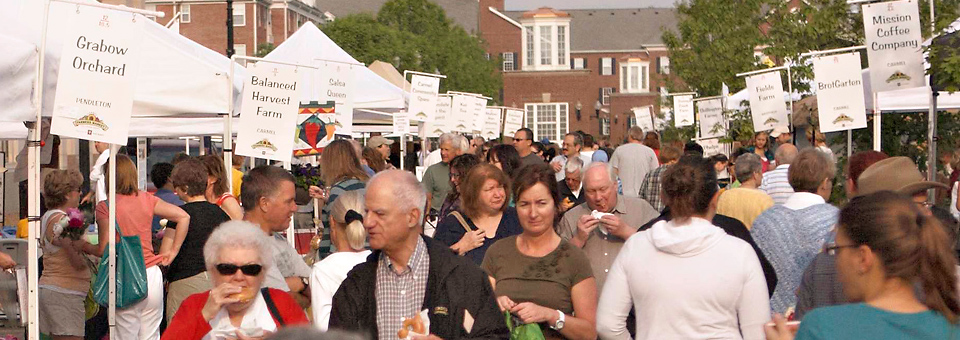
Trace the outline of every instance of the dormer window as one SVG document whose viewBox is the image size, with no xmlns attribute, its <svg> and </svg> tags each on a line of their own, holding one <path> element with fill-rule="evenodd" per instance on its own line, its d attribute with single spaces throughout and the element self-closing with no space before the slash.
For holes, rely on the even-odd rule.
<svg viewBox="0 0 960 340">
<path fill-rule="evenodd" d="M 523 60 L 522 70 L 556 70 L 569 69 L 568 61 L 569 57 L 570 33 L 569 27 L 570 17 L 567 13 L 547 8 L 541 8 L 537 10 L 525 13 L 521 21 L 524 31 L 522 35 L 523 56 L 521 60 Z"/>
</svg>

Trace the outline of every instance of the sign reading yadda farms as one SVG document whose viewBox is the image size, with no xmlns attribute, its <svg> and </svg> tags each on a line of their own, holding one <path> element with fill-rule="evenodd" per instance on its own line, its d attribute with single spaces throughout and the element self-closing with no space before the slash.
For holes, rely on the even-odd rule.
<svg viewBox="0 0 960 340">
<path fill-rule="evenodd" d="M 293 67 L 264 62 L 251 65 L 247 68 L 249 76 L 244 87 L 241 108 L 241 117 L 237 136 L 236 153 L 240 155 L 289 162 L 292 158 L 298 114 L 298 102 L 292 98 L 298 98 L 298 77 Z"/>
<path fill-rule="evenodd" d="M 121 12 L 105 9 L 82 6 L 75 12 L 70 10 L 65 34 L 59 69 L 51 132 L 63 136 L 123 145 L 127 144 L 130 119 L 132 113 L 135 84 L 139 69 L 139 57 L 144 18 Z"/>
</svg>

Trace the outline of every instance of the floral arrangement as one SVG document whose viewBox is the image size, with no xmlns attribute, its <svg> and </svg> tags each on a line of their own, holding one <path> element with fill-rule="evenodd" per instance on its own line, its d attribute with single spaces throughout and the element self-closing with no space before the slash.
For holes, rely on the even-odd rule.
<svg viewBox="0 0 960 340">
<path fill-rule="evenodd" d="M 54 232 L 60 235 L 61 238 L 67 238 L 77 240 L 83 236 L 86 230 L 86 225 L 84 222 L 84 214 L 79 210 L 75 208 L 71 208 L 66 211 L 67 217 L 59 220 L 55 228 Z"/>
<path fill-rule="evenodd" d="M 321 171 L 319 167 L 316 167 L 310 164 L 306 164 L 304 165 L 298 165 L 293 167 L 291 171 L 295 178 L 295 182 L 296 186 L 305 190 L 308 190 L 310 186 L 315 186 L 322 187 L 321 175 Z"/>
</svg>

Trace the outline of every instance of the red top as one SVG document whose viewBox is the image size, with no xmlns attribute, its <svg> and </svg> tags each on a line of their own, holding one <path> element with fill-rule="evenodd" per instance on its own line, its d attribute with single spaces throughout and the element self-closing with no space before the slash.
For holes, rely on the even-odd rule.
<svg viewBox="0 0 960 340">
<path fill-rule="evenodd" d="M 116 220 L 122 236 L 139 236 L 143 253 L 146 269 L 161 263 L 162 258 L 154 254 L 152 240 L 153 236 L 152 231 L 152 224 L 154 216 L 154 209 L 160 199 L 146 191 L 140 191 L 135 195 L 126 195 L 116 194 L 117 203 L 117 209 Z M 105 201 L 99 203 L 96 207 L 97 216 L 104 217 L 108 216 L 109 211 Z"/>
<path fill-rule="evenodd" d="M 208 321 L 204 319 L 201 312 L 208 299 L 210 291 L 191 295 L 183 302 L 161 337 L 161 340 L 200 340 L 213 329 Z M 279 328 L 290 326 L 310 324 L 304 311 L 288 293 L 275 289 L 270 288 L 269 293 L 286 325 L 281 326 L 275 315 L 270 314 Z"/>
</svg>

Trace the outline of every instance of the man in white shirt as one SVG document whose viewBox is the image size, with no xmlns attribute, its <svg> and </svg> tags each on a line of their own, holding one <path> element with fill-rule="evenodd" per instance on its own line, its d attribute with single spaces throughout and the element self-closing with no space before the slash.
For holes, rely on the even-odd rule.
<svg viewBox="0 0 960 340">
<path fill-rule="evenodd" d="M 776 205 L 784 204 L 794 192 L 794 188 L 790 184 L 788 180 L 788 173 L 790 165 L 796 157 L 798 152 L 797 148 L 791 144 L 785 144 L 778 148 L 775 157 L 777 165 L 776 169 L 763 174 L 760 189 L 770 195 Z"/>
<path fill-rule="evenodd" d="M 91 169 L 89 177 L 92 189 L 83 200 L 83 202 L 87 202 L 95 198 L 96 200 L 93 204 L 96 204 L 107 199 L 108 192 L 106 188 L 104 180 L 107 172 L 106 165 L 110 157 L 110 145 L 107 143 L 99 142 L 95 142 L 94 145 L 95 150 L 100 154 Z"/>
<path fill-rule="evenodd" d="M 574 132 L 565 134 L 562 146 L 563 155 L 558 156 L 551 160 L 550 165 L 556 173 L 556 177 L 558 181 L 565 179 L 565 165 L 568 159 L 572 158 L 575 156 L 580 158 L 583 162 L 583 168 L 586 168 L 591 162 L 591 156 L 583 156 L 581 152 L 583 149 L 583 140 L 581 135 Z"/>
</svg>

